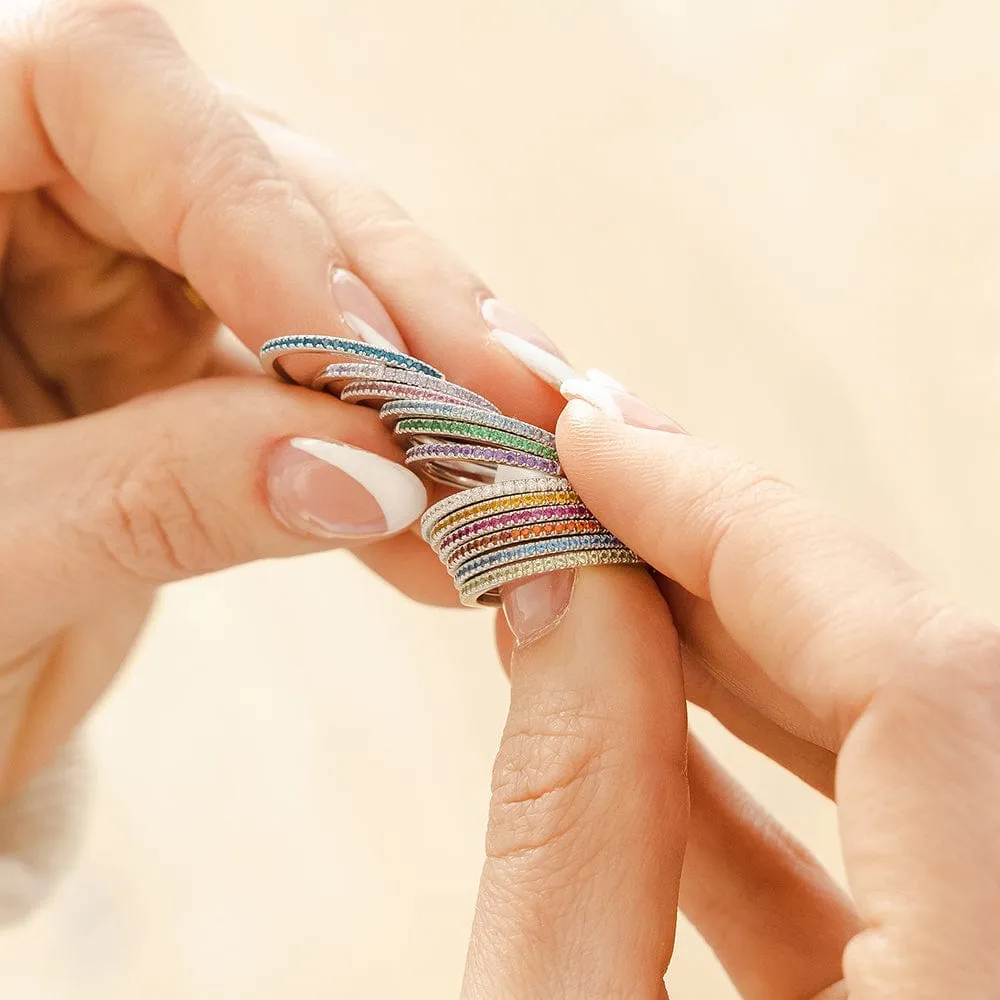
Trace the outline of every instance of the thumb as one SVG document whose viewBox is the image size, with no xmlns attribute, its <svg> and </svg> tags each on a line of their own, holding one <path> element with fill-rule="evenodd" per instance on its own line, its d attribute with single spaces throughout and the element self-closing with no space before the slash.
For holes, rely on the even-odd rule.
<svg viewBox="0 0 1000 1000">
<path fill-rule="evenodd" d="M 211 379 L 135 400 L 115 409 L 60 424 L 3 432 L 0 442 L 0 566 L 0 664 L 12 662 L 46 638 L 136 590 L 262 558 L 293 555 L 382 537 L 405 528 L 422 513 L 426 497 L 420 480 L 400 464 L 374 413 L 263 379 Z"/>
<path fill-rule="evenodd" d="M 665 604 L 648 574 L 632 568 L 593 568 L 532 579 L 504 593 L 505 611 L 519 643 L 511 660 L 511 708 L 494 770 L 487 850 L 463 991 L 463 999 L 578 997 L 665 997 L 663 979 L 672 948 L 682 856 L 686 839 L 688 799 L 685 771 L 686 724 L 677 639 Z"/>
</svg>

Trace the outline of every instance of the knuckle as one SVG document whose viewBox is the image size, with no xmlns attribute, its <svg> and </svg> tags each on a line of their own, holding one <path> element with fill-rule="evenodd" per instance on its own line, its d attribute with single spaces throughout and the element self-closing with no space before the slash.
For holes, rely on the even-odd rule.
<svg viewBox="0 0 1000 1000">
<path fill-rule="evenodd" d="M 570 836 L 584 824 L 589 826 L 604 810 L 600 799 L 610 771 L 616 767 L 617 755 L 606 734 L 607 720 L 564 707 L 550 707 L 546 712 L 535 711 L 531 726 L 507 728 L 494 767 L 487 850 L 491 859 L 532 855 L 538 865 L 560 871 L 570 868 L 577 870 L 588 860 L 582 852 L 588 836 Z"/>
<path fill-rule="evenodd" d="M 913 596 L 911 603 L 920 609 L 911 613 L 907 630 L 908 640 L 902 644 L 889 668 L 889 675 L 864 707 L 852 734 L 855 742 L 891 753 L 914 753 L 913 747 L 933 746 L 941 761 L 949 759 L 968 761 L 984 751 L 994 759 L 1000 758 L 1000 629 L 955 604 L 941 601 L 925 591 Z"/>
<path fill-rule="evenodd" d="M 121 472 L 112 473 L 102 492 L 103 499 L 99 513 L 93 522 L 97 543 L 119 571 L 140 582 L 154 584 L 209 572 L 233 561 L 233 555 L 227 542 L 210 528 L 186 485 L 177 460 L 162 454 L 141 458 Z"/>
<path fill-rule="evenodd" d="M 763 519 L 772 517 L 781 508 L 794 506 L 801 498 L 796 489 L 783 480 L 749 465 L 724 460 L 722 464 L 691 503 L 691 517 L 702 521 L 699 534 L 707 539 L 703 552 L 703 563 L 701 570 L 704 579 L 710 580 L 718 555 L 735 532 L 755 529 Z"/>
<path fill-rule="evenodd" d="M 304 216 L 312 220 L 315 210 L 298 184 L 282 172 L 265 145 L 242 117 L 223 102 L 206 109 L 207 120 L 202 123 L 196 148 L 192 152 L 183 182 L 184 190 L 176 194 L 181 207 L 174 228 L 174 241 L 182 256 L 185 244 L 197 241 L 209 226 L 217 230 L 219 222 L 229 216 L 261 216 L 296 219 Z"/>
</svg>

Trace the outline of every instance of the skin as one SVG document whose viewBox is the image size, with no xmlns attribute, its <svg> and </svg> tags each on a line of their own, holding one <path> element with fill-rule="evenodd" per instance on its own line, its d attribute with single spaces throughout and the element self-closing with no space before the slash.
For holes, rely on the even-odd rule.
<svg viewBox="0 0 1000 1000">
<path fill-rule="evenodd" d="M 989 997 L 997 980 L 998 815 L 993 803 L 1000 770 L 998 630 L 935 592 L 896 556 L 771 478 L 689 436 L 622 426 L 575 402 L 558 422 L 563 465 L 593 512 L 659 571 L 611 568 L 580 571 L 566 616 L 538 640 L 516 647 L 501 620 L 497 635 L 511 675 L 511 710 L 496 767 L 484 871 L 463 997 L 662 997 L 678 907 L 685 908 L 748 999 Z M 268 337 L 293 330 L 348 335 L 328 289 L 331 265 L 354 270 L 381 298 L 411 350 L 519 417 L 553 427 L 561 400 L 487 340 L 477 307 L 485 285 L 338 158 L 218 89 L 191 64 L 156 14 L 128 3 L 57 4 L 0 29 L 0 566 L 0 801 L 14 795 L 54 757 L 119 669 L 160 584 L 257 558 L 295 555 L 336 544 L 292 533 L 271 515 L 261 489 L 263 462 L 276 443 L 292 436 L 330 438 L 400 458 L 372 413 L 261 378 L 251 353 Z M 686 734 L 686 698 L 706 707 L 736 734 L 838 801 L 851 898 Z M 435 604 L 455 601 L 442 567 L 411 532 L 357 549 L 359 557 L 409 595 Z"/>
</svg>

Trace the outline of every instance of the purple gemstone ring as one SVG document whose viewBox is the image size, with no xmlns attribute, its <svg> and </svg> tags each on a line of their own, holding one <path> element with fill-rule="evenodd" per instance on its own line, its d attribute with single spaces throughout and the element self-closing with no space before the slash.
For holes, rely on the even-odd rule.
<svg viewBox="0 0 1000 1000">
<path fill-rule="evenodd" d="M 415 445 L 407 451 L 405 461 L 408 466 L 415 466 L 431 478 L 446 484 L 467 488 L 496 482 L 499 467 L 524 470 L 538 476 L 557 477 L 561 475 L 560 467 L 557 461 L 512 449 L 498 448 L 448 441 L 438 443 Z"/>
</svg>

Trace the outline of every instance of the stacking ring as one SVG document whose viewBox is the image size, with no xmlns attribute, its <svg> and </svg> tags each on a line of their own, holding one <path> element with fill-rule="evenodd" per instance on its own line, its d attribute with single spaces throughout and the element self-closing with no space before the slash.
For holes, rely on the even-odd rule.
<svg viewBox="0 0 1000 1000">
<path fill-rule="evenodd" d="M 601 565 L 641 565 L 641 560 L 627 548 L 622 546 L 618 548 L 569 552 L 511 563 L 471 578 L 459 587 L 459 596 L 461 603 L 467 606 L 481 606 L 496 607 L 500 605 L 502 588 L 511 583 L 549 572 Z"/>
<path fill-rule="evenodd" d="M 424 539 L 433 546 L 442 533 L 461 524 L 467 514 L 469 519 L 515 509 L 522 503 L 527 503 L 531 498 L 542 495 L 546 498 L 543 502 L 571 502 L 579 499 L 566 479 L 559 477 L 540 477 L 532 479 L 498 482 L 456 493 L 439 501 L 430 507 L 421 518 L 421 532 Z"/>
<path fill-rule="evenodd" d="M 322 373 L 314 382 L 314 387 L 331 391 L 345 401 L 381 407 L 389 401 L 406 400 L 448 402 L 496 412 L 496 407 L 482 396 L 442 378 L 435 378 L 419 372 L 382 367 L 377 375 L 348 382 L 339 390 L 335 388 L 339 380 L 335 377 L 327 380 Z"/>
<path fill-rule="evenodd" d="M 429 476 L 445 484 L 465 487 L 494 482 L 499 467 L 522 469 L 539 475 L 556 476 L 560 474 L 559 461 L 530 454 L 516 450 L 444 441 L 439 443 L 415 445 L 408 450 L 405 457 L 405 464 L 419 467 Z"/>
<path fill-rule="evenodd" d="M 419 372 L 434 378 L 443 379 L 443 373 L 424 362 L 398 351 L 345 338 L 316 335 L 292 335 L 274 338 L 266 342 L 260 350 L 259 357 L 265 371 L 286 381 L 301 385 L 310 385 L 320 371 L 332 362 L 343 360 L 375 361 L 398 368 Z"/>
</svg>

